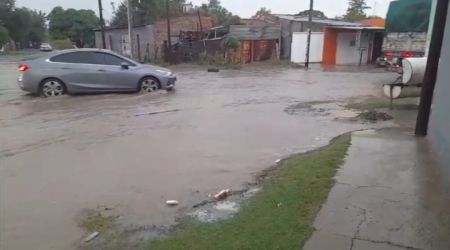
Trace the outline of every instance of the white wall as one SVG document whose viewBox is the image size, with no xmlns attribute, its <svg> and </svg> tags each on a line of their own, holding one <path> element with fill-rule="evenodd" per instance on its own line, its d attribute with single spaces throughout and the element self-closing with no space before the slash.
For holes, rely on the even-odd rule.
<svg viewBox="0 0 450 250">
<path fill-rule="evenodd" d="M 295 63 L 305 63 L 306 59 L 307 38 L 308 32 L 293 32 L 293 35 L 291 47 L 291 61 Z M 310 62 L 314 63 L 318 63 L 322 62 L 323 47 L 324 41 L 324 32 L 313 32 L 311 36 L 310 55 Z"/>
<path fill-rule="evenodd" d="M 362 64 L 367 64 L 369 49 L 370 36 L 367 33 L 363 33 L 359 38 L 358 32 L 342 32 L 338 33 L 337 42 L 337 47 L 336 64 L 359 64 L 360 58 L 360 48 L 365 48 L 364 52 L 363 50 Z"/>
</svg>

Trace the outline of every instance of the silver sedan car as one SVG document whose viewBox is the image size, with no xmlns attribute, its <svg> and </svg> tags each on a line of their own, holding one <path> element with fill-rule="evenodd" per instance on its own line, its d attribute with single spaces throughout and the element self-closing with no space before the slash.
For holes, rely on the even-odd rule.
<svg viewBox="0 0 450 250">
<path fill-rule="evenodd" d="M 45 97 L 59 96 L 64 94 L 87 93 L 128 92 L 136 91 L 151 92 L 161 89 L 170 90 L 174 89 L 176 78 L 170 70 L 155 66 L 141 64 L 122 56 L 108 50 L 92 49 L 75 49 L 62 51 L 32 60 L 22 62 L 18 68 L 21 73 L 18 78 L 18 84 L 22 90 L 41 95 Z"/>
</svg>

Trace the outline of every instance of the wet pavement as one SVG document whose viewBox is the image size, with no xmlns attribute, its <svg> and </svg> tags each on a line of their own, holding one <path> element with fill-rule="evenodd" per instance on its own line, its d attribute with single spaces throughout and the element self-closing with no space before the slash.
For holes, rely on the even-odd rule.
<svg viewBox="0 0 450 250">
<path fill-rule="evenodd" d="M 336 184 L 330 192 L 328 199 L 315 221 L 316 231 L 304 247 L 305 250 L 321 250 L 325 249 L 346 250 L 367 250 L 371 249 L 392 250 L 413 249 L 446 250 L 450 249 L 450 185 L 444 166 L 438 163 L 431 147 L 427 139 L 414 137 L 410 128 L 392 128 L 377 131 L 373 130 L 352 133 L 352 142 L 346 162 L 336 177 Z"/>
<path fill-rule="evenodd" d="M 381 71 L 348 72 L 344 70 L 326 71 L 317 68 L 307 72 L 285 66 L 250 66 L 240 70 L 224 70 L 218 73 L 207 73 L 204 68 L 185 66 L 175 68 L 179 78 L 177 90 L 172 93 L 161 92 L 144 95 L 135 94 L 71 96 L 43 99 L 23 94 L 15 86 L 15 64 L 2 63 L 0 83 L 0 183 L 1 249 L 72 249 L 87 233 L 78 227 L 80 214 L 86 209 L 110 208 L 118 217 L 117 222 L 125 226 L 170 225 L 187 210 L 210 195 L 225 188 L 239 190 L 259 172 L 271 166 L 277 159 L 325 145 L 334 137 L 345 132 L 374 127 L 396 126 L 393 120 L 376 124 L 338 120 L 350 114 L 339 103 L 350 98 L 381 94 L 381 85 L 392 80 L 395 75 Z M 312 110 L 302 109 L 300 103 L 312 103 L 323 105 Z M 179 200 L 181 204 L 176 208 L 166 206 L 165 200 Z M 300 110 L 292 109 L 299 104 Z"/>
</svg>

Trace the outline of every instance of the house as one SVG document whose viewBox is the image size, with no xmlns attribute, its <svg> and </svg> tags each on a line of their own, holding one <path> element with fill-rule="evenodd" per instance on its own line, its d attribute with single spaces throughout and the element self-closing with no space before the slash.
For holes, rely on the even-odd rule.
<svg viewBox="0 0 450 250">
<path fill-rule="evenodd" d="M 373 18 L 368 18 L 360 21 L 361 24 L 365 26 L 380 27 L 385 27 L 386 23 L 386 19 L 379 17 L 371 17 Z"/>
<path fill-rule="evenodd" d="M 208 36 L 209 40 L 215 40 L 220 39 L 224 40 L 229 38 L 233 38 L 239 40 L 239 48 L 237 49 L 235 57 L 238 57 L 237 61 L 244 63 L 250 63 L 256 61 L 262 61 L 274 58 L 279 58 L 279 49 L 281 30 L 279 25 L 263 24 L 257 24 L 255 25 L 233 25 L 217 27 L 210 30 Z"/>
<path fill-rule="evenodd" d="M 135 51 L 134 56 L 140 61 L 147 61 L 155 56 L 153 49 L 152 49 L 155 43 L 153 28 L 153 25 L 144 25 L 140 26 L 135 26 L 133 30 L 133 35 L 136 37 L 133 39 Z M 128 30 L 127 28 L 105 27 L 105 36 L 106 48 L 117 53 L 128 57 L 131 55 Z M 96 48 L 102 48 L 102 41 L 101 34 L 100 30 L 96 30 L 95 33 Z"/>
<path fill-rule="evenodd" d="M 322 62 L 325 65 L 357 65 L 370 64 L 375 62 L 377 58 L 381 56 L 382 52 L 382 46 L 384 34 L 384 28 L 380 27 L 339 26 L 326 26 L 325 28 L 323 42 L 324 40 Z"/>
<path fill-rule="evenodd" d="M 167 29 L 167 20 L 161 20 L 149 25 L 137 26 L 133 29 L 134 54 L 136 59 L 140 61 L 151 61 L 160 58 L 164 55 L 164 43 L 168 40 Z M 198 14 L 192 13 L 177 17 L 170 18 L 171 34 L 170 34 L 172 44 L 177 44 L 180 36 L 180 32 L 185 31 L 200 31 L 200 29 L 206 30 L 214 26 L 213 18 L 209 16 L 204 16 L 198 17 Z M 125 27 L 106 27 L 105 32 L 106 48 L 122 55 L 129 56 L 130 54 L 130 50 L 128 34 L 128 29 Z M 99 29 L 95 30 L 96 36 L 96 47 L 102 48 L 101 33 Z"/>
<path fill-rule="evenodd" d="M 281 58 L 286 59 L 291 59 L 291 47 L 293 40 L 293 34 L 296 32 L 307 32 L 309 25 L 307 16 L 306 16 L 275 14 L 260 17 L 261 19 L 268 23 L 280 25 L 281 29 L 281 48 L 280 46 L 281 54 Z M 324 32 L 325 27 L 330 25 L 337 26 L 363 26 L 358 23 L 347 22 L 339 20 L 329 19 L 313 18 L 312 23 L 311 32 Z"/>
</svg>

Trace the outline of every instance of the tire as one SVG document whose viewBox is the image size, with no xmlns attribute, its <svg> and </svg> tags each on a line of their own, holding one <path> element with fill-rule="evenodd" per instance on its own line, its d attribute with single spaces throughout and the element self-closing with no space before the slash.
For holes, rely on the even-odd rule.
<svg viewBox="0 0 450 250">
<path fill-rule="evenodd" d="M 142 93 L 147 93 L 154 92 L 160 89 L 161 87 L 160 81 L 156 78 L 151 76 L 147 76 L 147 77 L 142 78 L 139 83 L 139 89 L 138 91 Z"/>
<path fill-rule="evenodd" d="M 46 97 L 53 97 L 60 96 L 66 94 L 66 87 L 64 83 L 60 80 L 55 78 L 50 78 L 42 81 L 39 92 L 41 96 Z"/>
</svg>

